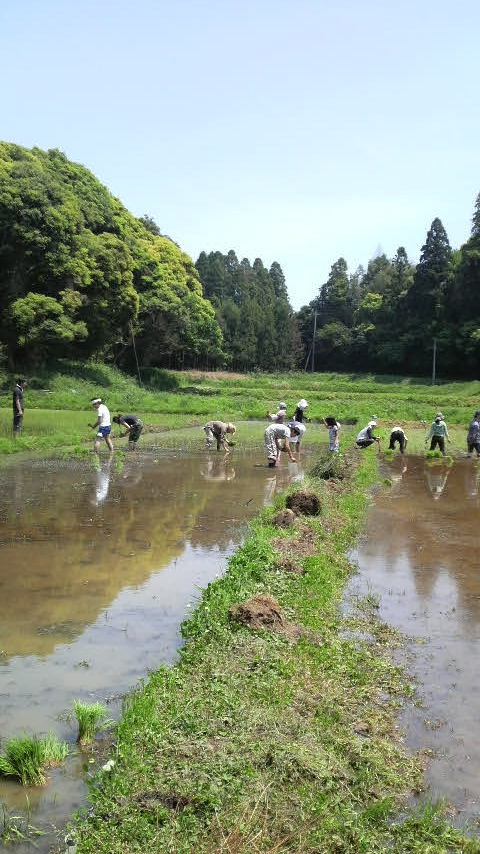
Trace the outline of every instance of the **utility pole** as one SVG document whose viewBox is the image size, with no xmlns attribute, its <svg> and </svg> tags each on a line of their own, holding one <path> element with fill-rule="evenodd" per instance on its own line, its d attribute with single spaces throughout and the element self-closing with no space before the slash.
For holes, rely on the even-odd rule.
<svg viewBox="0 0 480 854">
<path fill-rule="evenodd" d="M 317 312 L 315 309 L 314 314 L 314 326 L 313 331 L 312 348 L 311 371 L 312 372 L 314 372 L 315 366 L 315 338 L 316 334 L 317 316 Z"/>
<path fill-rule="evenodd" d="M 433 350 L 432 371 L 432 385 L 435 385 L 436 377 L 436 344 L 437 340 L 436 337 L 433 337 Z"/>
</svg>

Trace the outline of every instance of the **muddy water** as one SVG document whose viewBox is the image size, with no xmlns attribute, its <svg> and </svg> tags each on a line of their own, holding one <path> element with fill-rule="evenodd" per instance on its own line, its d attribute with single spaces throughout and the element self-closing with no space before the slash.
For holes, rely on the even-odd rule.
<svg viewBox="0 0 480 854">
<path fill-rule="evenodd" d="M 406 708 L 401 719 L 411 748 L 431 750 L 433 756 L 426 773 L 428 785 L 426 796 L 431 799 L 446 798 L 456 809 L 456 823 L 468 825 L 480 812 L 480 524 L 480 468 L 474 460 L 458 460 L 449 468 L 442 464 L 433 466 L 418 458 L 397 458 L 385 468 L 393 481 L 393 487 L 378 498 L 370 511 L 366 530 L 356 554 L 361 574 L 352 583 L 380 595 L 380 617 L 418 641 L 409 645 L 407 666 L 418 682 L 423 708 Z"/>
<path fill-rule="evenodd" d="M 139 453 L 130 457 L 121 470 L 104 460 L 97 472 L 87 463 L 82 469 L 63 462 L 41 461 L 18 464 L 0 472 L 0 733 L 3 742 L 15 734 L 52 731 L 75 746 L 75 727 L 65 719 L 74 699 L 110 701 L 111 716 L 119 716 L 121 697 L 152 669 L 173 660 L 180 643 L 179 624 L 206 584 L 224 570 L 227 558 L 241 539 L 245 522 L 299 475 L 299 467 L 284 462 L 275 470 L 255 466 L 255 457 L 237 454 L 225 461 L 223 454 L 176 455 Z M 38 827 L 61 826 L 72 811 L 85 802 L 85 758 L 74 754 L 62 769 L 54 771 L 48 787 L 26 790 L 13 782 L 0 781 L 0 807 L 17 813 L 28 805 L 31 824 Z M 47 850 L 53 839 L 45 836 L 36 842 L 41 850 Z"/>
</svg>

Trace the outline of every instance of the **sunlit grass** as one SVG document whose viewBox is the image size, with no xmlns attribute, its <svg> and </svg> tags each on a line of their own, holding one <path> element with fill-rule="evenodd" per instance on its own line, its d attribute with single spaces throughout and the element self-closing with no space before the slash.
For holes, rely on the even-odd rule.
<svg viewBox="0 0 480 854">
<path fill-rule="evenodd" d="M 89 704 L 76 700 L 74 703 L 74 712 L 78 725 L 78 731 L 77 740 L 80 745 L 85 746 L 92 744 L 98 730 L 103 729 L 110 723 L 107 719 L 107 709 L 105 705 L 98 702 Z"/>
<path fill-rule="evenodd" d="M 67 744 L 59 741 L 52 732 L 43 737 L 31 736 L 26 735 L 10 739 L 6 746 L 4 754 L 0 756 L 0 775 L 17 778 L 25 786 L 32 786 L 43 785 L 46 781 L 45 768 L 57 765 L 64 761 L 69 751 Z"/>
</svg>

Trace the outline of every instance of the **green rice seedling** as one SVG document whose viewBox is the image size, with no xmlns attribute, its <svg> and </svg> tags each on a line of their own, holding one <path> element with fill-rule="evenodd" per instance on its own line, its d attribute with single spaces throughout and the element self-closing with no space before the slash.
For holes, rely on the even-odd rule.
<svg viewBox="0 0 480 854">
<path fill-rule="evenodd" d="M 105 728 L 109 723 L 107 719 L 107 710 L 105 706 L 99 702 L 91 704 L 84 703 L 78 700 L 74 701 L 74 712 L 77 720 L 79 731 L 78 730 L 77 742 L 81 745 L 86 746 L 93 742 L 97 730 Z"/>
<path fill-rule="evenodd" d="M 0 775 L 15 777 L 25 786 L 43 785 L 46 781 L 45 768 L 59 764 L 68 756 L 68 745 L 59 741 L 53 733 L 49 734 L 42 738 L 26 735 L 12 738 L 6 745 L 5 754 L 0 756 Z"/>
</svg>

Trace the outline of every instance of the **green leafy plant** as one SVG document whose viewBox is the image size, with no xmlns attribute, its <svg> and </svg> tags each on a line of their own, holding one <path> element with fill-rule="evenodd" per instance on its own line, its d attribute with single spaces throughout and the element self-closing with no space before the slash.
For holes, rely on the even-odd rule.
<svg viewBox="0 0 480 854">
<path fill-rule="evenodd" d="M 102 729 L 109 725 L 110 721 L 107 717 L 107 710 L 105 706 L 99 702 L 91 704 L 84 703 L 78 700 L 74 701 L 74 713 L 76 717 L 78 725 L 78 733 L 77 740 L 79 744 L 85 746 L 91 744 L 94 740 L 97 730 Z"/>
<path fill-rule="evenodd" d="M 52 732 L 43 737 L 25 735 L 12 738 L 6 745 L 5 753 L 0 756 L 0 774 L 4 776 L 15 777 L 25 786 L 42 785 L 46 783 L 45 769 L 59 764 L 67 757 L 69 750 L 67 744 L 59 741 Z"/>
</svg>

